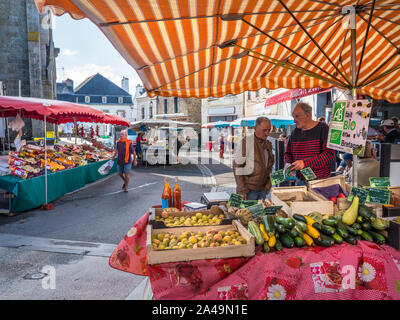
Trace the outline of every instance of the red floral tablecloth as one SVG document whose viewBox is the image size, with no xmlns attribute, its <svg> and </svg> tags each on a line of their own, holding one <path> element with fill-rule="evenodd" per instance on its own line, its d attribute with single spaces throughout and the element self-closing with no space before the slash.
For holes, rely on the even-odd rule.
<svg viewBox="0 0 400 320">
<path fill-rule="evenodd" d="M 109 258 L 110 266 L 119 270 L 149 277 L 153 293 L 155 299 L 185 300 L 194 299 L 228 300 L 245 299 L 257 300 L 261 299 L 278 300 L 310 299 L 315 300 L 329 299 L 364 300 L 371 299 L 400 300 L 400 252 L 387 245 L 379 245 L 361 240 L 356 246 L 345 243 L 327 248 L 317 247 L 284 249 L 279 252 L 264 253 L 258 248 L 253 258 L 241 258 L 198 260 L 187 262 L 166 263 L 157 265 L 147 265 L 146 234 L 149 212 L 147 212 L 127 233 Z"/>
</svg>

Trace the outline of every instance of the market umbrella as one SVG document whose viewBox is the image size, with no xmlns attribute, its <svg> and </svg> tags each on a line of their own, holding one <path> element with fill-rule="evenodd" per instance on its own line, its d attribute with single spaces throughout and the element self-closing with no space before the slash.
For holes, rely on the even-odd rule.
<svg viewBox="0 0 400 320">
<path fill-rule="evenodd" d="M 162 126 L 167 126 L 173 128 L 180 127 L 178 126 L 187 127 L 195 127 L 199 125 L 198 123 L 180 121 L 166 120 L 158 120 L 155 119 L 151 120 L 142 120 L 130 123 L 130 129 L 133 130 L 140 130 L 141 127 L 144 126 L 151 128 L 156 128 Z"/>
<path fill-rule="evenodd" d="M 130 126 L 130 122 L 121 117 L 117 115 L 105 114 L 104 113 L 101 119 L 96 120 L 96 122 L 108 124 L 118 125 L 126 127 L 128 127 Z"/>
<path fill-rule="evenodd" d="M 223 128 L 228 127 L 230 126 L 230 122 L 222 121 L 215 121 L 217 122 L 213 122 L 207 123 L 202 125 L 202 128 Z"/>
<path fill-rule="evenodd" d="M 302 1 L 284 0 L 269 1 L 257 0 L 238 1 L 226 0 L 169 1 L 159 0 L 140 1 L 136 0 L 35 0 L 40 11 L 47 5 L 52 7 L 57 15 L 67 12 L 77 19 L 86 17 L 96 24 L 130 65 L 137 71 L 150 97 L 159 95 L 202 98 L 212 96 L 218 97 L 263 88 L 326 88 L 333 87 L 352 90 L 357 89 L 358 93 L 393 102 L 400 102 L 400 14 L 400 2 L 396 0 L 306 0 Z"/>
</svg>

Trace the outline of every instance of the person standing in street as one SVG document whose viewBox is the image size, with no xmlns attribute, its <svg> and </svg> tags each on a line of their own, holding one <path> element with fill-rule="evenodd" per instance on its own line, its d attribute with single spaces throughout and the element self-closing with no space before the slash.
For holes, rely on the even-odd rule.
<svg viewBox="0 0 400 320">
<path fill-rule="evenodd" d="M 305 185 L 306 181 L 300 171 L 305 168 L 311 168 L 317 177 L 317 179 L 324 179 L 330 176 L 333 163 L 335 159 L 335 151 L 331 149 L 327 148 L 327 141 L 329 130 L 327 123 L 312 120 L 312 107 L 304 102 L 297 103 L 292 113 L 296 127 L 289 139 L 287 145 L 284 158 L 285 163 L 293 165 L 291 171 L 297 171 L 296 181 L 296 185 Z"/>
<path fill-rule="evenodd" d="M 236 192 L 242 195 L 245 200 L 257 200 L 264 199 L 271 189 L 270 175 L 274 161 L 274 157 L 272 151 L 272 144 L 267 139 L 271 129 L 271 121 L 266 117 L 258 117 L 255 122 L 254 135 L 247 139 L 245 135 L 238 145 L 242 147 L 237 148 L 233 165 L 234 174 L 236 182 Z M 250 147 L 253 143 L 254 148 Z"/>
<path fill-rule="evenodd" d="M 220 151 L 219 154 L 219 158 L 222 159 L 224 158 L 224 152 L 225 142 L 225 138 L 223 133 L 221 133 L 219 141 L 220 146 L 219 151 Z"/>
<path fill-rule="evenodd" d="M 114 156 L 118 156 L 117 161 L 118 168 L 118 172 L 121 178 L 124 182 L 122 188 L 124 192 L 128 192 L 128 188 L 130 177 L 130 170 L 132 166 L 132 153 L 133 155 L 133 162 L 135 166 L 137 165 L 136 154 L 131 140 L 127 138 L 127 131 L 124 130 L 120 132 L 120 137 L 117 143 L 117 147 L 115 151 Z"/>
</svg>

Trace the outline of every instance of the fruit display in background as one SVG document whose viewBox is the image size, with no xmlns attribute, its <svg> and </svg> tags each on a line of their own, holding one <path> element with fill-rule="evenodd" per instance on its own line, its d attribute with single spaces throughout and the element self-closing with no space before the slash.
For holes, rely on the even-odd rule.
<svg viewBox="0 0 400 320">
<path fill-rule="evenodd" d="M 226 218 L 223 213 L 216 214 L 210 213 L 211 214 L 203 213 L 199 212 L 194 215 L 190 216 L 177 216 L 169 215 L 169 212 L 175 212 L 180 211 L 175 208 L 168 208 L 164 209 L 160 216 L 155 217 L 156 221 L 163 221 L 167 227 L 188 226 L 212 225 L 217 225 L 221 223 L 222 219 Z"/>
</svg>

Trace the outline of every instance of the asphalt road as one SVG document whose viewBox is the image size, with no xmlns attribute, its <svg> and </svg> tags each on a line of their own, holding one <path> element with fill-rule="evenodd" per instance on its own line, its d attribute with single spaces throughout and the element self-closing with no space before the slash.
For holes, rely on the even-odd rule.
<svg viewBox="0 0 400 320">
<path fill-rule="evenodd" d="M 82 190 L 65 196 L 54 202 L 55 210 L 45 211 L 39 209 L 26 212 L 13 217 L 0 216 L 0 300 L 27 299 L 72 299 L 85 300 L 98 299 L 117 300 L 126 299 L 145 278 L 113 269 L 108 264 L 109 256 L 133 224 L 154 204 L 160 204 L 165 177 L 169 177 L 170 182 L 178 176 L 183 201 L 200 201 L 201 195 L 223 185 L 230 185 L 233 181 L 233 175 L 228 165 L 212 163 L 202 164 L 138 167 L 133 170 L 128 193 L 122 192 L 122 179 L 116 174 L 107 179 L 88 186 Z M 48 284 L 54 281 L 55 288 Z"/>
</svg>

